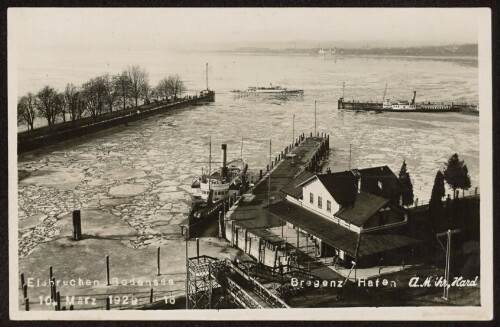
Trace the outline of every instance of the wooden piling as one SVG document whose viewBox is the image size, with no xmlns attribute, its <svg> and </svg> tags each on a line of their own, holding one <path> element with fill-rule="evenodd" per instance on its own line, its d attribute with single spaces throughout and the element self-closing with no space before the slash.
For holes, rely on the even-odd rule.
<svg viewBox="0 0 500 327">
<path fill-rule="evenodd" d="M 199 255 L 200 257 L 199 250 L 199 238 L 196 238 L 196 254 L 199 262 Z"/>
<path fill-rule="evenodd" d="M 150 303 L 153 303 L 153 288 L 151 288 L 150 291 Z"/>
<path fill-rule="evenodd" d="M 24 301 L 25 307 L 25 311 L 30 311 L 30 309 L 29 298 L 25 298 Z"/>
<path fill-rule="evenodd" d="M 157 250 L 157 276 L 160 276 L 161 272 L 160 274 L 160 247 L 158 247 Z"/>
<path fill-rule="evenodd" d="M 51 297 L 52 301 L 55 301 L 56 299 L 56 293 L 57 289 L 56 288 L 56 284 L 55 277 L 52 277 L 50 281 L 51 287 Z"/>
<path fill-rule="evenodd" d="M 28 291 L 27 284 L 24 284 L 23 287 L 23 297 L 26 298 L 28 297 Z"/>
<path fill-rule="evenodd" d="M 259 180 L 261 180 L 263 175 L 263 172 L 261 168 L 259 175 Z"/>
<path fill-rule="evenodd" d="M 24 273 L 21 273 L 20 276 L 21 283 L 21 287 L 23 287 L 25 283 L 25 280 Z"/>
<path fill-rule="evenodd" d="M 224 228 L 224 224 L 222 214 L 222 212 L 219 212 L 219 238 L 223 238 L 224 236 L 223 230 Z"/>
<path fill-rule="evenodd" d="M 110 310 L 110 300 L 109 296 L 107 297 L 106 298 L 106 310 Z"/>
<path fill-rule="evenodd" d="M 109 256 L 107 255 L 105 256 L 106 262 L 106 274 L 107 286 L 108 286 L 112 285 L 110 283 L 110 273 L 109 260 Z"/>
<path fill-rule="evenodd" d="M 73 213 L 73 239 L 76 240 L 80 240 L 82 239 L 81 220 L 81 214 L 80 210 L 74 210 Z"/>
<path fill-rule="evenodd" d="M 61 308 L 60 293 L 61 292 L 57 291 L 56 296 L 56 311 L 60 311 Z"/>
</svg>

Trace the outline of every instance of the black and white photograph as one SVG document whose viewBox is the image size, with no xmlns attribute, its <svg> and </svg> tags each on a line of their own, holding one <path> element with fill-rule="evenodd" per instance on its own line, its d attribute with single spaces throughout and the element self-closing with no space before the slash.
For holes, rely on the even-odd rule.
<svg viewBox="0 0 500 327">
<path fill-rule="evenodd" d="M 487 320 L 493 318 L 493 254 L 491 10 L 484 8 L 9 8 L 7 25 L 9 157 L 9 310 L 13 320 L 421 320 Z"/>
</svg>

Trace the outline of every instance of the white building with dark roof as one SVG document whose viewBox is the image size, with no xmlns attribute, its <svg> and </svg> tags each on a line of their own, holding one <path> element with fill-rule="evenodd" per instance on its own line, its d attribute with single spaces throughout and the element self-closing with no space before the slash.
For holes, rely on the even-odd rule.
<svg viewBox="0 0 500 327">
<path fill-rule="evenodd" d="M 401 263 L 405 254 L 419 241 L 409 237 L 405 230 L 408 220 L 407 212 L 400 204 L 402 186 L 394 173 L 386 166 L 365 169 L 356 169 L 337 173 L 313 174 L 305 171 L 280 190 L 287 195 L 285 200 L 268 206 L 267 210 L 280 217 L 288 223 L 312 236 L 316 242 L 319 256 L 333 256 L 336 260 L 350 265 L 355 260 L 358 266 L 368 266 L 376 263 L 383 258 L 385 263 L 393 261 Z"/>
</svg>

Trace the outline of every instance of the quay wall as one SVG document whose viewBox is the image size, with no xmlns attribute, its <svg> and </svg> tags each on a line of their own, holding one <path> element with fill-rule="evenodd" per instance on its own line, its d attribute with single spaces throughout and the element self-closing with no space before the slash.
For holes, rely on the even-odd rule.
<svg viewBox="0 0 500 327">
<path fill-rule="evenodd" d="M 28 131 L 18 133 L 18 153 L 24 152 L 71 139 L 120 125 L 135 121 L 161 113 L 167 112 L 177 108 L 181 108 L 203 102 L 214 102 L 214 93 L 203 96 L 198 96 L 185 98 L 179 101 L 170 103 L 166 102 L 160 102 L 127 109 L 104 114 L 95 118 L 91 117 L 87 117 L 71 122 L 60 123 Z"/>
</svg>

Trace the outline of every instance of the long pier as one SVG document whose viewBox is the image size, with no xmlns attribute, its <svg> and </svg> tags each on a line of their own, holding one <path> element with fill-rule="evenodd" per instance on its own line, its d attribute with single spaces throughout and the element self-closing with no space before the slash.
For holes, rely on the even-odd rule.
<svg viewBox="0 0 500 327">
<path fill-rule="evenodd" d="M 225 238 L 230 241 L 232 246 L 238 247 L 251 256 L 258 262 L 273 267 L 277 267 L 277 258 L 276 254 L 285 241 L 270 233 L 267 229 L 280 226 L 284 223 L 277 217 L 270 214 L 264 207 L 270 204 L 283 200 L 285 196 L 280 190 L 300 174 L 311 175 L 320 169 L 322 161 L 329 151 L 329 136 L 324 134 L 306 137 L 303 133 L 295 143 L 289 146 L 272 161 L 270 169 L 256 184 L 251 190 L 242 196 L 228 212 L 224 220 L 223 229 Z M 265 244 L 273 244 L 266 248 Z M 256 243 L 255 239 L 260 239 Z"/>
<path fill-rule="evenodd" d="M 95 117 L 87 117 L 72 121 L 57 124 L 18 133 L 18 153 L 24 152 L 71 139 L 123 124 L 139 120 L 157 114 L 167 112 L 171 110 L 201 103 L 211 102 L 215 101 L 215 93 L 212 91 L 204 91 L 202 95 L 198 96 L 188 97 L 175 102 L 160 101 L 156 103 L 149 104 L 118 111 L 111 112 Z"/>
</svg>

